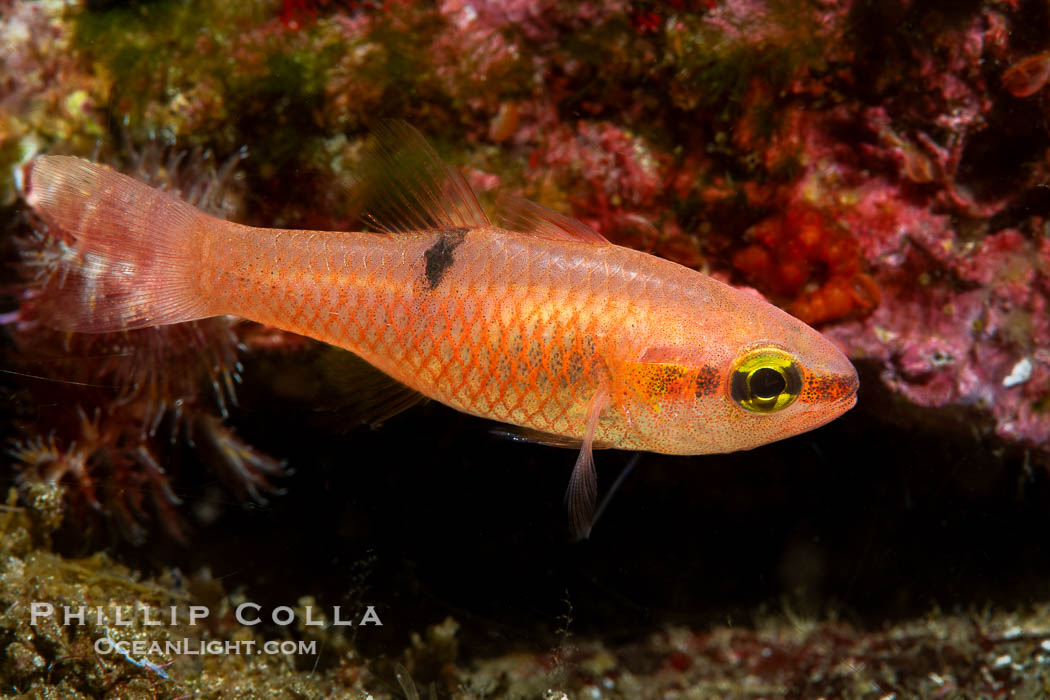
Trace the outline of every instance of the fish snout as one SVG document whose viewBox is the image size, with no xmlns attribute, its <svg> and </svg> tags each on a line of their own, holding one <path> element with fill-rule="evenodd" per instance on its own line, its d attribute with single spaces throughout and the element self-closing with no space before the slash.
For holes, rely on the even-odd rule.
<svg viewBox="0 0 1050 700">
<path fill-rule="evenodd" d="M 827 383 L 831 393 L 829 397 L 836 406 L 840 407 L 840 413 L 844 413 L 856 405 L 859 386 L 859 376 L 854 366 L 843 353 L 830 371 Z"/>
<path fill-rule="evenodd" d="M 857 394 L 859 387 L 859 377 L 855 369 L 851 366 L 849 373 L 842 378 L 846 386 L 847 394 L 842 400 L 844 404 L 844 411 L 852 408 L 857 402 Z"/>
<path fill-rule="evenodd" d="M 822 372 L 811 377 L 805 390 L 803 400 L 810 404 L 818 407 L 823 406 L 835 415 L 846 412 L 856 404 L 859 385 L 859 377 L 853 365 L 843 356 L 840 362 L 836 362 L 834 366 L 828 367 Z"/>
</svg>

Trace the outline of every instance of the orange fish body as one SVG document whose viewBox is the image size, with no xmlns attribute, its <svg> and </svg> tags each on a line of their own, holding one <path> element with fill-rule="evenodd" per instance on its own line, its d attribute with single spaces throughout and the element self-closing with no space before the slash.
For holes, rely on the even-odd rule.
<svg viewBox="0 0 1050 700">
<path fill-rule="evenodd" d="M 735 289 L 663 259 L 617 246 L 541 239 L 492 228 L 460 229 L 395 236 L 249 229 L 208 225 L 200 230 L 206 246 L 201 267 L 209 272 L 200 292 L 213 303 L 211 312 L 235 314 L 346 348 L 409 387 L 461 411 L 560 436 L 583 439 L 589 401 L 604 383 L 616 409 L 602 412 L 594 441 L 613 447 L 679 454 L 723 452 L 754 447 L 814 426 L 814 410 L 831 419 L 853 395 L 852 368 L 827 341 L 781 311 Z M 765 415 L 742 412 L 724 392 L 729 370 L 740 349 L 753 345 L 805 346 L 807 339 L 828 353 L 827 363 L 809 369 L 822 377 L 837 377 L 799 403 L 799 419 L 773 427 Z M 739 319 L 740 308 L 751 309 L 749 317 Z"/>
<path fill-rule="evenodd" d="M 687 455 L 748 449 L 817 427 L 852 407 L 858 381 L 852 365 L 830 341 L 793 317 L 753 296 L 669 261 L 611 244 L 582 224 L 523 200 L 505 204 L 515 231 L 492 226 L 462 178 L 442 164 L 410 128 L 394 126 L 378 150 L 380 192 L 369 212 L 381 233 L 352 233 L 259 229 L 215 219 L 168 194 L 86 161 L 65 157 L 42 157 L 34 165 L 27 199 L 45 221 L 72 237 L 67 265 L 52 283 L 54 324 L 73 330 L 110 331 L 231 313 L 345 348 L 412 389 L 461 411 L 518 426 L 542 441 L 582 447 L 570 489 L 570 508 L 577 534 L 586 534 L 595 507 L 592 445 Z"/>
</svg>

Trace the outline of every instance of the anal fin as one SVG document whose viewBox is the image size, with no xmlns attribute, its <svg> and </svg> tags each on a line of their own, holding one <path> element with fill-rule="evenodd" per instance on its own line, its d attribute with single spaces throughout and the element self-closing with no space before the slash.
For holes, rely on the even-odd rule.
<svg viewBox="0 0 1050 700">
<path fill-rule="evenodd" d="M 412 407 L 427 400 L 424 395 L 399 382 L 352 353 L 335 347 L 326 347 L 318 359 L 318 369 L 325 382 L 324 395 L 315 409 L 325 416 L 324 423 L 348 430 L 360 425 L 376 426 Z"/>
</svg>

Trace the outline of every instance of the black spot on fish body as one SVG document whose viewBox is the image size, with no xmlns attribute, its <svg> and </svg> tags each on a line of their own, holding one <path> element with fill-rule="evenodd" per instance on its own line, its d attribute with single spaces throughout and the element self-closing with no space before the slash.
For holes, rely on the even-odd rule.
<svg viewBox="0 0 1050 700">
<path fill-rule="evenodd" d="M 463 241 L 469 229 L 464 227 L 457 227 L 440 231 L 436 242 L 424 252 L 425 266 L 424 273 L 427 289 L 432 290 L 438 286 L 454 261 L 454 251 Z"/>
</svg>

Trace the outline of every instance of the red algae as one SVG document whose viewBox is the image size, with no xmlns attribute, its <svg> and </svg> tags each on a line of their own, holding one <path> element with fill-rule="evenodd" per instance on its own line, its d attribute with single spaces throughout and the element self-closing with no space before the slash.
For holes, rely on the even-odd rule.
<svg viewBox="0 0 1050 700">
<path fill-rule="evenodd" d="M 779 298 L 791 299 L 787 307 L 794 315 L 811 324 L 867 315 L 878 306 L 880 299 L 879 288 L 870 276 L 861 271 L 863 267 L 856 241 L 845 229 L 831 226 L 824 215 L 816 209 L 800 206 L 760 222 L 747 233 L 754 242 L 733 254 L 733 265 L 749 282 Z"/>
</svg>

